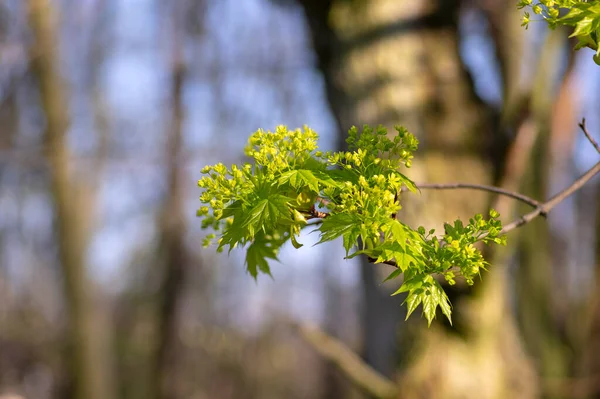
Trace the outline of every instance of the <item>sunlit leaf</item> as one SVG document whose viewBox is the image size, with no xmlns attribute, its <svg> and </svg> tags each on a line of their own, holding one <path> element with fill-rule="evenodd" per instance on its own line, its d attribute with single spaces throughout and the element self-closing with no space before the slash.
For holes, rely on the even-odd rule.
<svg viewBox="0 0 600 399">
<path fill-rule="evenodd" d="M 264 240 L 258 240 L 248 246 L 246 254 L 246 263 L 247 269 L 251 276 L 256 279 L 259 271 L 272 277 L 270 269 L 267 260 L 268 259 L 278 260 L 276 254 L 276 248 L 271 246 Z"/>
<path fill-rule="evenodd" d="M 282 174 L 279 179 L 279 185 L 289 183 L 292 187 L 296 188 L 300 188 L 304 186 L 308 187 L 312 191 L 318 194 L 320 190 L 319 187 L 319 179 L 315 177 L 312 171 L 308 170 L 291 170 Z"/>
<path fill-rule="evenodd" d="M 321 235 L 321 239 L 317 244 L 327 241 L 333 240 L 342 235 L 352 233 L 360 222 L 357 215 L 354 215 L 343 213 L 332 215 L 324 219 L 319 229 Z"/>
<path fill-rule="evenodd" d="M 402 270 L 398 269 L 395 270 L 382 281 L 385 282 L 386 282 L 390 280 L 394 279 L 398 277 L 402 274 Z"/>
</svg>

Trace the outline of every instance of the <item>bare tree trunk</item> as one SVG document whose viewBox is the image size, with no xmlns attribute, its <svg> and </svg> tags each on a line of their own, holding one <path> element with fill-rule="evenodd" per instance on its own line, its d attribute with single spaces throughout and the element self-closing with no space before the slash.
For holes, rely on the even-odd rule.
<svg viewBox="0 0 600 399">
<path fill-rule="evenodd" d="M 177 381 L 176 356 L 178 348 L 177 338 L 179 305 L 183 294 L 183 284 L 186 273 L 186 265 L 189 259 L 185 246 L 186 225 L 183 204 L 184 192 L 183 188 L 184 184 L 182 158 L 182 128 L 184 117 L 184 111 L 182 94 L 185 77 L 185 65 L 183 52 L 185 9 L 187 2 L 181 1 L 171 4 L 172 12 L 171 24 L 172 28 L 171 85 L 172 115 L 167 142 L 167 171 L 168 191 L 160 217 L 160 237 L 159 258 L 163 267 L 161 287 L 159 288 L 158 299 L 156 350 L 151 366 L 153 368 L 150 382 L 155 388 L 149 393 L 155 398 L 165 399 L 182 397 Z"/>
<path fill-rule="evenodd" d="M 462 181 L 490 183 L 498 179 L 504 161 L 506 144 L 498 145 L 498 132 L 492 126 L 493 116 L 474 94 L 472 83 L 459 58 L 457 23 L 460 2 L 427 0 L 404 2 L 385 0 L 355 2 L 302 0 L 311 30 L 313 42 L 327 86 L 327 95 L 342 132 L 353 124 L 382 124 L 389 127 L 400 123 L 417 135 L 422 144 L 410 174 L 417 181 Z M 405 371 L 402 386 L 403 395 L 419 397 L 472 397 L 499 398 L 520 386 L 524 388 L 520 397 L 532 397 L 530 365 L 519 344 L 519 337 L 507 305 L 506 275 L 497 277 L 505 283 L 487 286 L 489 303 L 500 300 L 499 317 L 493 317 L 493 323 L 484 323 L 488 306 L 469 306 L 470 316 L 462 321 L 463 338 L 458 338 L 443 329 L 421 330 L 411 338 L 414 360 Z M 362 269 L 365 301 L 364 338 L 366 360 L 377 370 L 390 377 L 396 371 L 397 323 L 404 316 L 398 300 L 389 298 L 390 291 L 380 284 L 384 276 L 371 264 L 365 264 Z M 487 195 L 456 193 L 423 193 L 420 201 L 409 201 L 398 216 L 410 224 L 438 227 L 441 221 L 470 216 L 483 211 L 488 201 Z M 488 359 L 499 362 L 491 375 L 483 375 L 491 366 L 483 356 L 471 361 L 474 352 L 491 349 L 493 353 Z M 488 338 L 486 334 L 493 328 L 506 332 L 510 339 L 503 339 L 500 331 Z M 463 301 L 455 301 L 454 306 L 459 307 Z M 477 301 L 469 297 L 469 303 Z"/>
<path fill-rule="evenodd" d="M 83 204 L 78 197 L 79 191 L 73 175 L 66 135 L 69 122 L 68 107 L 64 85 L 60 78 L 58 51 L 58 34 L 54 8 L 49 0 L 28 0 L 29 23 L 35 40 L 31 53 L 31 63 L 39 82 L 42 105 L 46 118 L 45 141 L 46 154 L 51 171 L 51 189 L 55 207 L 60 263 L 64 281 L 63 286 L 68 317 L 68 349 L 69 369 L 73 382 L 73 397 L 79 399 L 103 399 L 107 397 L 102 379 L 101 365 L 97 356 L 99 351 L 95 338 L 95 311 L 90 295 L 91 287 L 85 267 L 85 255 L 87 238 L 86 216 L 90 211 L 83 208 Z"/>
<path fill-rule="evenodd" d="M 306 13 L 320 66 L 325 76 L 329 100 L 342 132 L 354 124 L 382 124 L 390 128 L 396 124 L 403 124 L 423 141 L 423 150 L 419 152 L 420 160 L 411 171 L 411 176 L 417 180 L 452 181 L 462 174 L 467 175 L 474 181 L 489 181 L 490 167 L 485 161 L 486 137 L 486 110 L 473 94 L 470 80 L 460 62 L 456 29 L 458 2 L 415 1 L 407 3 L 383 0 L 366 2 L 322 1 L 301 1 Z M 365 306 L 363 323 L 366 360 L 379 371 L 389 376 L 393 375 L 396 368 L 397 324 L 404 316 L 397 300 L 389 297 L 389 288 L 380 286 L 382 271 L 370 264 L 366 264 L 362 267 Z M 449 200 L 444 207 L 441 202 L 427 203 L 427 216 L 417 204 L 408 205 L 401 217 L 424 224 L 438 223 L 448 214 L 466 214 L 482 208 L 486 196 L 474 195 L 468 200 Z M 409 212 L 420 216 L 408 216 Z"/>
</svg>

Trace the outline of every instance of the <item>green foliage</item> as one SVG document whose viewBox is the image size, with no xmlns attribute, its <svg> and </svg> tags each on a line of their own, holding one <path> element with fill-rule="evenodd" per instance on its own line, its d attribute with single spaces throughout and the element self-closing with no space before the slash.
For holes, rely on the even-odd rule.
<svg viewBox="0 0 600 399">
<path fill-rule="evenodd" d="M 530 8 L 534 14 L 541 15 L 553 30 L 558 26 L 566 26 L 573 27 L 573 32 L 569 37 L 577 37 L 578 43 L 575 48 L 576 50 L 584 47 L 588 47 L 596 51 L 596 53 L 593 58 L 596 64 L 600 65 L 600 1 L 596 0 L 589 1 L 581 0 L 520 0 L 518 4 L 518 8 Z M 523 21 L 523 26 L 527 27 L 531 19 L 530 12 L 524 12 Z M 561 16 L 561 9 L 565 10 Z"/>
<path fill-rule="evenodd" d="M 211 227 L 217 233 L 209 235 L 203 244 L 207 247 L 213 239 L 218 238 L 218 252 L 228 247 L 230 251 L 237 246 L 246 246 L 246 268 L 255 279 L 260 272 L 270 275 L 268 259 L 276 260 L 280 248 L 289 240 L 297 249 L 303 245 L 296 240 L 303 228 L 311 227 L 320 233 L 319 244 L 341 237 L 348 259 L 363 254 L 376 263 L 387 263 L 397 268 L 386 280 L 404 276 L 404 282 L 395 294 L 407 292 L 406 301 L 409 316 L 421 303 L 426 318 L 430 324 L 439 306 L 446 317 L 451 321 L 451 308 L 447 297 L 435 276 L 441 276 L 452 285 L 457 278 L 464 278 L 469 285 L 486 265 L 477 243 L 505 243 L 504 237 L 498 237 L 501 227 L 496 211 L 491 211 L 489 221 L 476 214 L 466 226 L 459 220 L 445 226 L 445 233 L 439 237 L 421 227 L 414 229 L 397 219 L 396 215 L 402 208 L 399 200 L 404 189 L 414 193 L 418 191 L 414 183 L 399 171 L 410 166 L 419 141 L 402 127 L 396 127 L 396 135 L 391 139 L 383 126 L 375 129 L 365 126 L 360 133 L 354 126 L 349 132 L 347 152 L 320 152 L 317 146 L 317 134 L 309 128 L 291 131 L 280 125 L 274 133 L 259 130 L 250 137 L 246 152 L 253 162 L 228 168 L 221 164 L 205 167 L 198 185 L 205 190 L 199 198 L 204 205 L 198 211 L 204 228 Z M 311 218 L 318 223 L 307 223 Z"/>
</svg>

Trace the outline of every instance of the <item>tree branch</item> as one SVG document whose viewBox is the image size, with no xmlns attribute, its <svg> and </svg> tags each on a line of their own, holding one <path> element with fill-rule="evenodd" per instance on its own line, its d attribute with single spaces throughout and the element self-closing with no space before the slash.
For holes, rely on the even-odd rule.
<svg viewBox="0 0 600 399">
<path fill-rule="evenodd" d="M 525 203 L 535 208 L 542 206 L 540 202 L 523 194 L 503 189 L 498 187 L 478 184 L 464 183 L 448 183 L 444 184 L 430 183 L 417 183 L 416 186 L 420 189 L 446 190 L 453 189 L 471 189 L 490 192 L 509 197 Z M 402 191 L 406 191 L 405 187 Z"/>
<path fill-rule="evenodd" d="M 600 173 L 600 162 L 599 162 L 581 176 L 571 185 L 552 197 L 532 211 L 520 217 L 514 221 L 503 227 L 499 234 L 505 234 L 532 221 L 534 219 L 539 216 L 545 215 L 565 199 L 583 186 L 597 174 Z M 395 267 L 399 267 L 395 261 L 386 261 L 382 263 Z M 370 262 L 375 263 L 375 258 L 369 258 Z"/>
<path fill-rule="evenodd" d="M 417 184 L 418 189 L 473 189 L 491 192 L 506 196 L 520 201 L 536 208 L 535 209 L 504 226 L 499 234 L 506 234 L 511 231 L 528 223 L 539 216 L 544 216 L 560 203 L 583 186 L 597 174 L 600 173 L 600 162 L 598 162 L 569 186 L 543 203 L 522 194 L 497 187 L 484 185 L 465 183 L 457 183 L 437 184 L 425 183 Z M 579 126 L 589 141 L 599 154 L 600 152 L 600 144 L 588 133 L 584 118 Z M 319 212 L 320 220 L 316 220 L 312 225 L 320 223 L 328 214 L 323 212 Z M 396 261 L 391 261 L 380 262 L 394 267 L 398 267 Z M 319 198 L 320 201 L 326 204 L 328 200 Z M 375 263 L 377 259 L 369 258 L 370 262 Z"/>
<path fill-rule="evenodd" d="M 296 328 L 303 338 L 322 356 L 333 363 L 355 384 L 364 390 L 369 394 L 379 398 L 392 398 L 397 396 L 398 392 L 397 386 L 390 380 L 380 374 L 364 362 L 349 348 L 339 340 L 327 334 L 315 326 L 311 326 L 304 324 L 295 324 Z"/>
<path fill-rule="evenodd" d="M 576 180 L 571 185 L 552 197 L 547 201 L 536 206 L 536 209 L 520 217 L 502 228 L 500 234 L 505 234 L 530 222 L 538 216 L 544 216 L 565 199 L 578 190 L 596 175 L 600 172 L 600 161 L 591 168 Z M 600 153 L 600 147 L 587 130 L 585 123 L 585 119 L 583 119 L 579 126 L 587 138 L 597 151 Z M 522 194 L 506 191 L 500 194 L 521 200 L 532 205 L 529 201 L 538 202 L 523 195 L 524 199 L 515 197 Z M 458 188 L 452 186 L 462 185 L 462 188 L 467 188 L 465 184 L 452 184 L 440 185 L 447 189 Z M 387 261 L 382 263 L 397 267 L 397 262 L 392 261 Z M 494 187 L 483 186 L 486 191 L 489 187 L 495 190 L 502 190 Z M 369 262 L 375 262 L 375 259 L 369 258 Z M 438 186 L 436 185 L 427 185 L 430 186 Z M 496 191 L 488 190 L 494 192 Z"/>
<path fill-rule="evenodd" d="M 581 122 L 578 125 L 581 129 L 589 141 L 596 150 L 599 154 L 600 152 L 600 146 L 596 140 L 591 136 L 587 130 L 586 125 L 586 121 L 584 117 Z"/>
<path fill-rule="evenodd" d="M 505 234 L 531 221 L 541 215 L 546 214 L 569 196 L 579 189 L 593 177 L 600 172 L 600 162 L 598 162 L 590 169 L 575 181 L 574 183 L 545 202 L 539 207 L 507 225 L 501 230 L 500 234 Z"/>
<path fill-rule="evenodd" d="M 520 201 L 535 208 L 539 208 L 542 204 L 538 201 L 526 195 L 493 186 L 479 184 L 463 183 L 416 183 L 417 189 L 428 190 L 438 190 L 470 189 L 494 193 L 512 198 Z M 315 211 L 314 205 L 311 209 L 311 214 L 309 218 L 322 218 L 327 217 L 328 213 Z M 316 199 L 326 205 L 331 201 L 323 198 L 319 197 Z M 408 189 L 404 186 L 401 191 L 405 193 Z"/>
</svg>

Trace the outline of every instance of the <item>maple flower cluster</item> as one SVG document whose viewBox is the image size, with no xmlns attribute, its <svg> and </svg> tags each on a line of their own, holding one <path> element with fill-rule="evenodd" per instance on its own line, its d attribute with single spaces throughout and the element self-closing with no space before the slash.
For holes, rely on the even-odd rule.
<svg viewBox="0 0 600 399">
<path fill-rule="evenodd" d="M 303 164 L 309 158 L 313 156 L 313 153 L 318 147 L 317 143 L 318 137 L 317 133 L 305 126 L 303 130 L 298 129 L 289 131 L 285 126 L 278 126 L 274 132 L 266 131 L 260 129 L 251 136 L 245 150 L 245 154 L 253 159 L 255 163 L 258 167 L 263 168 L 264 173 L 268 179 L 274 179 L 276 174 L 290 169 L 294 169 L 299 165 Z"/>
<path fill-rule="evenodd" d="M 575 47 L 576 50 L 586 47 L 590 48 L 596 51 L 593 58 L 596 63 L 600 65 L 600 1 L 596 0 L 520 0 L 517 7 L 521 9 L 525 8 L 529 9 L 536 15 L 540 16 L 548 23 L 549 27 L 553 29 L 559 26 L 568 26 L 573 28 L 573 33 L 568 37 L 576 37 L 578 42 Z M 532 20 L 530 12 L 524 12 L 522 21 L 522 26 L 527 27 Z"/>
<path fill-rule="evenodd" d="M 487 222 L 478 214 L 465 226 L 459 221 L 446 225 L 445 234 L 439 238 L 421 227 L 416 230 L 395 218 L 401 208 L 400 195 L 405 188 L 412 192 L 418 192 L 415 184 L 399 170 L 412 166 L 413 152 L 417 150 L 418 140 L 403 127 L 396 127 L 396 133 L 391 139 L 386 128 L 364 126 L 362 130 L 351 128 L 347 139 L 348 151 L 322 153 L 318 150 L 316 133 L 309 128 L 291 130 L 279 125 L 274 132 L 259 130 L 250 137 L 245 152 L 252 162 L 228 168 L 221 163 L 203 168 L 198 184 L 204 191 L 199 199 L 204 204 L 197 210 L 204 228 L 211 227 L 216 232 L 207 236 L 205 246 L 218 237 L 218 252 L 228 246 L 230 251 L 238 245 L 246 247 L 246 268 L 255 279 L 259 272 L 271 274 L 268 259 L 276 260 L 280 247 L 289 241 L 298 249 L 303 245 L 297 240 L 310 219 L 320 219 L 315 225 L 320 235 L 320 243 L 341 238 L 348 258 L 364 254 L 374 262 L 395 265 L 397 269 L 389 278 L 405 273 L 405 281 L 397 292 L 406 292 L 409 315 L 421 302 L 429 324 L 434 317 L 437 306 L 450 320 L 450 306 L 448 298 L 433 275 L 443 275 L 452 285 L 456 277 L 464 277 L 469 285 L 486 264 L 476 242 L 503 242 L 497 235 L 501 228 L 496 213 L 491 213 Z"/>
</svg>

